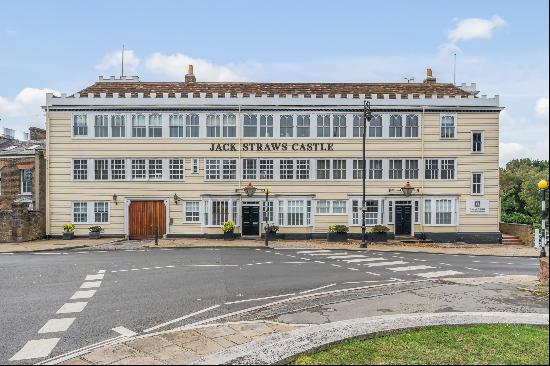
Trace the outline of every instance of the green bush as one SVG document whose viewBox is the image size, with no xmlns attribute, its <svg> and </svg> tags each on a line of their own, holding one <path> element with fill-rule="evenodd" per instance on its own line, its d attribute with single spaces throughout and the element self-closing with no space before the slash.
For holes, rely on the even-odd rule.
<svg viewBox="0 0 550 366">
<path fill-rule="evenodd" d="M 222 227 L 223 232 L 226 233 L 230 232 L 234 232 L 235 228 L 235 225 L 233 221 L 231 220 L 225 221 Z"/>
<path fill-rule="evenodd" d="M 526 224 L 531 225 L 535 224 L 535 222 L 534 218 L 526 214 L 521 213 L 517 212 L 512 212 L 514 213 L 502 213 L 501 217 L 501 221 L 507 223 Z"/>
<path fill-rule="evenodd" d="M 64 224 L 63 227 L 63 231 L 66 232 L 74 232 L 75 228 L 75 225 L 73 224 Z"/>
<path fill-rule="evenodd" d="M 329 227 L 329 233 L 337 233 L 341 234 L 348 233 L 349 229 L 349 227 L 345 225 L 332 225 L 330 226 Z"/>
<path fill-rule="evenodd" d="M 389 229 L 387 226 L 381 225 L 376 225 L 371 229 L 371 233 L 386 233 L 390 230 Z"/>
</svg>

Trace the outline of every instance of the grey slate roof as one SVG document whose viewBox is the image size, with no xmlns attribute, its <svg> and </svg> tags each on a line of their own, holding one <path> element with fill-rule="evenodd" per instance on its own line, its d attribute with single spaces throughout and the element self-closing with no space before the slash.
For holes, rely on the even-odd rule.
<svg viewBox="0 0 550 366">
<path fill-rule="evenodd" d="M 15 139 L 0 137 L 0 157 L 17 156 L 33 156 L 36 150 L 45 150 L 46 144 L 46 140 L 35 140 L 23 141 Z"/>
</svg>

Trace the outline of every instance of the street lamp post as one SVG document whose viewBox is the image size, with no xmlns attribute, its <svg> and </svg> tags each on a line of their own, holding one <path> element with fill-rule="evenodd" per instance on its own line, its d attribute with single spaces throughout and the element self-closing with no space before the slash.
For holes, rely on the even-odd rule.
<svg viewBox="0 0 550 366">
<path fill-rule="evenodd" d="M 268 205 L 269 193 L 270 193 L 268 188 L 258 188 L 254 186 L 250 181 L 247 186 L 237 190 L 241 190 L 244 191 L 247 196 L 247 197 L 251 197 L 257 192 L 261 192 L 265 193 L 265 204 L 263 212 L 265 221 L 264 227 L 265 235 L 265 245 L 267 248 L 268 244 L 268 227 L 269 229 L 268 220 Z"/>
<path fill-rule="evenodd" d="M 371 122 L 372 118 L 373 118 L 369 100 L 364 102 L 363 119 L 363 149 L 362 184 L 362 224 L 361 228 L 362 232 L 361 248 L 367 248 L 366 237 L 366 171 L 366 141 L 367 125 L 367 121 Z"/>
<path fill-rule="evenodd" d="M 541 235 L 540 248 L 540 252 L 539 257 L 546 257 L 546 253 L 545 249 L 547 232 L 546 234 L 546 192 L 548 189 L 548 183 L 546 180 L 542 180 L 538 183 L 538 187 L 541 192 Z"/>
</svg>

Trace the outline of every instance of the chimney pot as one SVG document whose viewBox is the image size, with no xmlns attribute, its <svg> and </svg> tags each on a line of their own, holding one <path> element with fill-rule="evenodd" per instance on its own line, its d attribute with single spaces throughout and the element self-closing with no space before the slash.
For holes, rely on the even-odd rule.
<svg viewBox="0 0 550 366">
<path fill-rule="evenodd" d="M 192 83 L 196 82 L 196 78 L 193 73 L 193 65 L 189 65 L 188 68 L 188 72 L 185 76 L 185 83 Z"/>
</svg>

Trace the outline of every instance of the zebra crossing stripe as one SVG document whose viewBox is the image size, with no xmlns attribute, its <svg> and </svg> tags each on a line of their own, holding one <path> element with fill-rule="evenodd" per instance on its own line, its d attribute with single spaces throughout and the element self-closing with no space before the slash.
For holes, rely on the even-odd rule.
<svg viewBox="0 0 550 366">
<path fill-rule="evenodd" d="M 332 251 L 328 250 L 305 250 L 301 251 L 298 251 L 297 254 L 302 254 L 319 253 L 329 253 Z"/>
<path fill-rule="evenodd" d="M 417 274 L 418 276 L 426 278 L 433 278 L 447 276 L 464 274 L 461 272 L 451 270 L 447 270 L 449 271 L 441 271 L 431 272 L 421 273 Z"/>
<path fill-rule="evenodd" d="M 36 358 L 47 357 L 60 340 L 60 338 L 50 338 L 44 339 L 34 340 L 28 341 L 23 348 L 14 355 L 9 361 L 15 361 L 32 359 Z"/>
<path fill-rule="evenodd" d="M 329 259 L 344 259 L 361 258 L 366 258 L 366 256 L 364 255 L 335 255 L 327 257 Z"/>
</svg>

